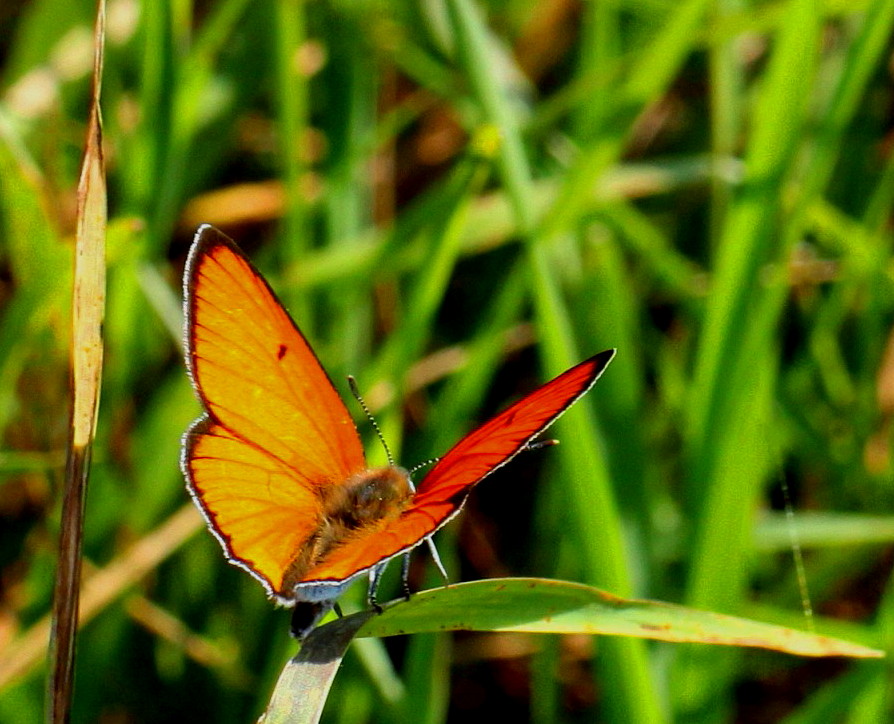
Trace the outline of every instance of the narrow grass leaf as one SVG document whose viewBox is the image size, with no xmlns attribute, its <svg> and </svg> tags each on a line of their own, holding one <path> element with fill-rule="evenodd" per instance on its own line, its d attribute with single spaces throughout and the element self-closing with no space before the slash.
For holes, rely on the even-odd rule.
<svg viewBox="0 0 894 724">
<path fill-rule="evenodd" d="M 305 724 L 314 724 L 320 720 L 330 687 L 349 645 L 363 622 L 375 613 L 364 612 L 340 619 L 315 630 L 306 638 L 299 653 L 287 664 L 279 678 L 265 713 L 261 720 L 266 724 L 290 724 L 298 722 Z"/>
<path fill-rule="evenodd" d="M 74 680 L 75 647 L 79 605 L 84 509 L 98 411 L 103 358 L 102 322 L 105 310 L 105 241 L 107 210 L 105 171 L 103 158 L 100 101 L 105 33 L 105 1 L 99 0 L 94 36 L 93 88 L 90 106 L 86 145 L 78 190 L 78 205 L 73 298 L 73 328 L 71 362 L 72 405 L 70 423 L 70 438 L 66 468 L 58 565 L 55 582 L 50 655 L 51 673 L 47 682 L 47 721 L 67 722 L 70 717 Z"/>
<path fill-rule="evenodd" d="M 389 605 L 383 614 L 370 618 L 358 632 L 358 636 L 386 636 L 425 631 L 470 630 L 627 636 L 674 642 L 695 642 L 707 644 L 765 648 L 805 656 L 843 656 L 861 658 L 883 657 L 883 652 L 860 645 L 778 626 L 659 602 L 620 598 L 597 589 L 574 583 L 544 579 L 508 578 L 477 581 L 420 592 L 407 601 Z"/>
</svg>

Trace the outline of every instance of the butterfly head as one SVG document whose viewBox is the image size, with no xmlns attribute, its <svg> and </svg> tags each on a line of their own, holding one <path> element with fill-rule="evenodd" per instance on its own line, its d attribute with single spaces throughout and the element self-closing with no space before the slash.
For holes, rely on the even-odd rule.
<svg viewBox="0 0 894 724">
<path fill-rule="evenodd" d="M 404 469 L 394 465 L 381 468 L 369 469 L 353 476 L 343 486 L 330 486 L 324 489 L 323 501 L 324 515 L 328 524 L 338 532 L 348 533 L 379 521 L 392 519 L 398 516 L 410 501 L 413 494 L 408 472 Z"/>
</svg>

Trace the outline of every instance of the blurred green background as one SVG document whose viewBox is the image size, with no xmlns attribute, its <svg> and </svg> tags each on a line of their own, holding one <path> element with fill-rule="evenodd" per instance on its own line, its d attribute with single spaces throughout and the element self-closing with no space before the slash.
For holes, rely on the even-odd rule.
<svg viewBox="0 0 894 724">
<path fill-rule="evenodd" d="M 591 393 L 553 429 L 563 445 L 528 455 L 486 480 L 438 541 L 454 581 L 515 574 L 583 581 L 613 591 L 808 628 L 791 535 L 798 535 L 817 630 L 885 649 L 892 638 L 894 595 L 890 581 L 894 527 L 891 447 L 894 383 L 892 234 L 892 0 L 733 0 L 491 1 L 110 0 L 103 102 L 110 199 L 106 370 L 85 529 L 86 623 L 80 634 L 74 722 L 254 721 L 295 644 L 287 636 L 288 613 L 273 608 L 254 579 L 227 564 L 191 509 L 178 468 L 179 435 L 199 411 L 180 358 L 180 277 L 191 234 L 204 221 L 230 233 L 265 271 L 337 382 L 354 373 L 398 459 L 409 466 L 443 452 L 476 423 L 562 369 L 606 347 L 618 347 L 618 357 Z M 86 123 L 94 3 L 84 0 L 5 0 L 0 7 L 0 708 L 0 722 L 40 721 L 68 407 L 69 304 L 76 182 Z M 781 654 L 600 638 L 463 634 L 355 642 L 335 683 L 326 722 L 831 722 L 891 721 L 890 665 L 804 660 Z M 439 583 L 422 551 L 410 571 L 415 589 Z M 364 423 L 361 427 L 373 463 L 383 454 Z M 362 605 L 362 583 L 343 601 L 347 610 Z"/>
</svg>

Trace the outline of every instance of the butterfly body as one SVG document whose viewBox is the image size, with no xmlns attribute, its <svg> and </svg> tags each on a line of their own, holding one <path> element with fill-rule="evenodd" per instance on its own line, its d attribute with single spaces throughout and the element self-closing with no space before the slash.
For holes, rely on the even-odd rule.
<svg viewBox="0 0 894 724">
<path fill-rule="evenodd" d="M 304 634 L 353 580 L 368 572 L 373 580 L 386 562 L 421 544 L 458 512 L 472 487 L 532 444 L 533 439 L 592 386 L 615 354 L 611 349 L 573 367 L 463 438 L 435 464 L 414 491 L 408 471 L 396 466 L 369 469 L 354 422 L 308 343 L 260 273 L 229 238 L 208 225 L 199 228 L 188 258 L 184 278 L 185 340 L 187 367 L 205 413 L 185 433 L 181 463 L 189 491 L 230 561 L 261 581 L 269 596 L 282 605 L 310 604 L 298 630 Z"/>
<path fill-rule="evenodd" d="M 412 499 L 412 489 L 407 471 L 394 465 L 382 468 L 370 469 L 353 476 L 340 485 L 332 485 L 321 488 L 322 512 L 316 529 L 297 551 L 284 577 L 284 588 L 295 590 L 297 595 L 313 598 L 312 587 L 301 586 L 302 579 L 317 565 L 324 561 L 330 552 L 354 538 L 368 536 L 389 521 L 398 519 Z M 331 592 L 324 589 L 324 595 L 328 597 Z"/>
</svg>

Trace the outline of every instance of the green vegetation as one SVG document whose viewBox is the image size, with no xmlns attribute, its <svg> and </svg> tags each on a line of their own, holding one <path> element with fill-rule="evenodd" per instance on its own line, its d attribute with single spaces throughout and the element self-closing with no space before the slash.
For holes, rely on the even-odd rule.
<svg viewBox="0 0 894 724">
<path fill-rule="evenodd" d="M 408 467 L 442 453 L 476 423 L 549 377 L 599 350 L 616 346 L 619 355 L 593 390 L 549 432 L 563 444 L 531 453 L 486 480 L 438 541 L 453 581 L 511 575 L 552 577 L 590 584 L 620 596 L 654 599 L 818 632 L 887 650 L 894 620 L 891 426 L 894 413 L 894 279 L 889 218 L 894 192 L 890 147 L 892 0 L 735 2 L 698 0 L 353 2 L 109 0 L 103 107 L 109 202 L 106 369 L 86 514 L 84 624 L 79 637 L 74 722 L 255 721 L 295 645 L 287 636 L 288 612 L 274 609 L 255 580 L 225 562 L 191 508 L 178 467 L 180 434 L 200 411 L 181 362 L 180 277 L 191 234 L 200 222 L 214 223 L 236 239 L 266 273 L 343 393 L 353 373 L 396 457 Z M 0 714 L 0 722 L 40 721 L 68 415 L 67 391 L 75 195 L 90 92 L 92 1 L 8 1 L 0 11 Z M 494 721 L 879 722 L 891 720 L 890 665 L 883 660 L 836 664 L 747 649 L 646 642 L 637 638 L 475 633 L 356 640 L 335 679 L 324 722 Z M 423 548 L 410 574 L 415 589 L 440 584 Z M 791 535 L 799 536 L 813 619 L 808 615 Z M 371 463 L 385 458 L 367 424 L 360 422 Z M 347 612 L 363 606 L 362 583 L 341 601 Z M 396 569 L 383 582 L 382 598 L 400 595 Z"/>
</svg>

